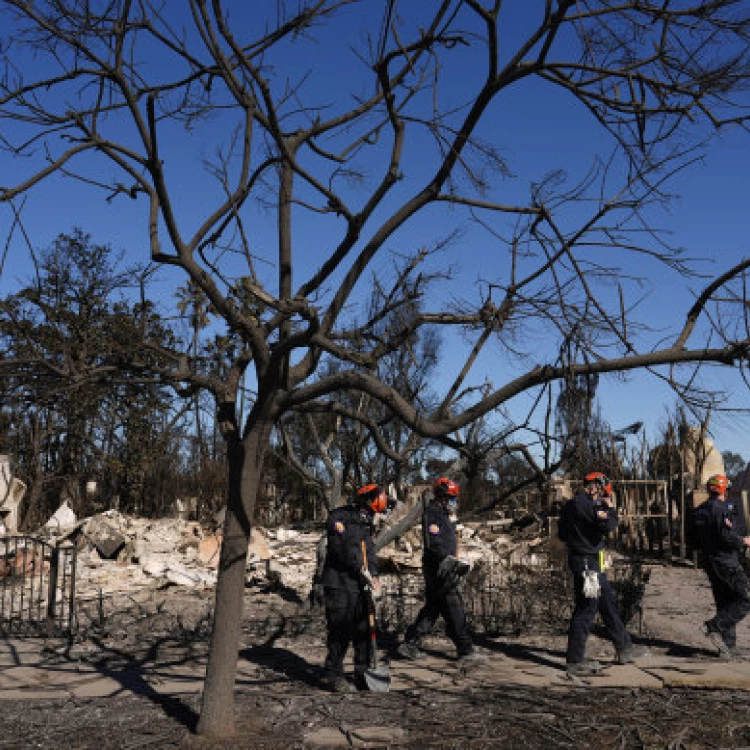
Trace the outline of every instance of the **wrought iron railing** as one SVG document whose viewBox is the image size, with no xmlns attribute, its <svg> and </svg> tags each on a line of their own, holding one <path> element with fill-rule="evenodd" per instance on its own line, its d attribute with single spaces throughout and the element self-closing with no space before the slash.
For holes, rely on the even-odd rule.
<svg viewBox="0 0 750 750">
<path fill-rule="evenodd" d="M 489 559 L 472 571 L 461 587 L 468 621 L 472 632 L 488 635 L 532 633 L 564 633 L 568 627 L 573 601 L 571 575 L 563 565 L 552 564 L 541 555 L 535 565 L 510 565 L 499 560 Z M 379 628 L 384 632 L 403 632 L 415 618 L 424 601 L 424 587 L 422 575 L 416 572 L 394 576 L 383 576 L 383 594 L 378 605 Z M 617 560 L 607 574 L 617 596 L 621 612 L 625 621 L 633 621 L 639 630 L 642 626 L 642 600 L 648 573 L 639 562 L 623 558 Z"/>
<path fill-rule="evenodd" d="M 70 543 L 52 543 L 36 537 L 19 535 L 0 537 L 0 633 L 4 635 L 71 635 L 75 629 L 75 603 L 76 547 Z"/>
</svg>

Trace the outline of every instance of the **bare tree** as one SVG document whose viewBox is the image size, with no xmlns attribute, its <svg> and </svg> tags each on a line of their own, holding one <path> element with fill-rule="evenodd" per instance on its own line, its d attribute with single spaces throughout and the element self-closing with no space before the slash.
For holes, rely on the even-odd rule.
<svg viewBox="0 0 750 750">
<path fill-rule="evenodd" d="M 302 406 L 306 419 L 286 418 L 281 428 L 285 459 L 307 481 L 317 486 L 329 509 L 338 506 L 345 485 L 351 490 L 367 481 L 377 481 L 394 487 L 396 496 L 403 497 L 404 480 L 413 480 L 430 445 L 395 416 L 386 406 L 367 394 L 356 393 L 337 397 L 338 414 L 332 417 L 326 403 L 323 414 L 317 413 L 322 405 L 314 402 Z M 382 316 L 389 293 L 374 279 L 375 289 L 368 312 L 370 318 L 379 317 L 379 322 L 367 331 L 362 344 L 364 348 L 375 346 L 394 330 L 408 329 L 412 331 L 399 348 L 390 351 L 374 364 L 374 376 L 423 412 L 433 413 L 435 392 L 431 384 L 438 371 L 441 341 L 434 329 L 410 328 L 411 320 L 419 314 L 418 306 L 409 302 Z M 330 360 L 320 373 L 324 377 L 341 368 L 337 360 Z M 401 268 L 396 278 L 405 272 Z"/>
<path fill-rule="evenodd" d="M 233 692 L 241 624 L 247 545 L 263 460 L 274 424 L 288 411 L 313 408 L 341 415 L 340 392 L 358 392 L 380 403 L 416 434 L 458 449 L 455 432 L 513 400 L 563 378 L 649 368 L 687 394 L 695 381 L 676 366 L 700 362 L 744 365 L 749 349 L 743 282 L 750 260 L 738 264 L 707 284 L 671 334 L 656 345 L 637 324 L 638 268 L 650 262 L 687 273 L 686 260 L 652 224 L 673 175 L 697 157 L 703 141 L 725 126 L 746 127 L 750 6 L 737 0 L 624 0 L 618 3 L 566 0 L 528 4 L 519 23 L 516 5 L 493 0 L 443 0 L 402 6 L 387 0 L 372 17 L 374 3 L 340 0 L 256 3 L 195 0 L 172 4 L 125 0 L 0 0 L 3 68 L 0 96 L 4 155 L 20 157 L 15 171 L 4 170 L 0 201 L 11 204 L 46 180 L 78 179 L 81 191 L 100 188 L 106 201 L 140 203 L 152 262 L 177 269 L 203 294 L 226 327 L 219 375 L 191 352 L 164 356 L 163 376 L 189 398 L 199 388 L 213 392 L 228 453 L 229 493 L 212 640 L 199 731 L 215 737 L 233 732 Z M 591 170 L 578 182 L 567 179 L 565 148 L 550 172 L 528 183 L 513 179 L 514 166 L 503 148 L 503 106 L 524 110 L 515 92 L 541 96 L 554 89 L 561 90 L 607 142 L 607 156 L 592 135 Z M 432 413 L 419 408 L 377 377 L 376 362 L 402 347 L 416 329 L 460 329 L 466 346 L 452 345 L 448 386 Z M 423 284 L 437 264 L 452 273 L 468 230 L 485 255 L 475 288 Z M 369 269 L 380 269 L 390 250 L 407 260 L 375 315 L 355 312 L 367 294 Z M 475 389 L 481 354 L 491 341 L 499 363 L 486 394 Z M 419 298 L 421 313 L 373 336 L 382 317 Z M 247 370 L 252 373 L 252 405 L 241 423 L 237 406 Z M 577 359 L 560 365 L 555 356 L 564 340 L 576 343 Z M 341 368 L 316 378 L 325 355 L 340 360 Z M 417 250 L 405 232 L 415 224 L 426 237 Z M 185 178 L 190 167 L 205 168 L 204 177 Z M 550 137 L 557 138 L 555 112 L 549 112 Z"/>
</svg>

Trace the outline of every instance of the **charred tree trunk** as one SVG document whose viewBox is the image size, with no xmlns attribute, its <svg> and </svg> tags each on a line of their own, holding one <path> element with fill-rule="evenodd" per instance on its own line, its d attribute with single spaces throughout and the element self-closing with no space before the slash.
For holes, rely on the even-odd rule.
<svg viewBox="0 0 750 750">
<path fill-rule="evenodd" d="M 27 529 L 36 526 L 40 526 L 45 522 L 47 509 L 45 505 L 43 493 L 44 483 L 44 469 L 42 457 L 43 429 L 41 422 L 36 416 L 30 420 L 30 434 L 31 442 L 29 454 L 27 484 L 28 485 L 22 521 L 19 518 L 19 528 Z"/>
<path fill-rule="evenodd" d="M 464 504 L 468 511 L 483 507 L 486 503 L 486 497 L 484 475 L 484 463 L 482 458 L 476 458 L 473 456 L 468 456 L 463 467 L 463 471 L 466 481 L 466 488 Z"/>
<path fill-rule="evenodd" d="M 214 620 L 200 719 L 197 730 L 199 734 L 211 737 L 228 737 L 234 733 L 234 688 L 242 621 L 246 563 L 251 531 L 251 520 L 260 485 L 262 464 L 269 441 L 271 421 L 263 419 L 256 422 L 242 440 L 230 445 L 228 450 L 229 478 L 228 499 L 216 592 Z"/>
</svg>

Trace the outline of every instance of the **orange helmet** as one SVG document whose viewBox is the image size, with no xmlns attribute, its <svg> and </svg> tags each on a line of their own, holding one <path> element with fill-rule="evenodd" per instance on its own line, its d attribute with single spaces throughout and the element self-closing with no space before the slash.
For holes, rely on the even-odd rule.
<svg viewBox="0 0 750 750">
<path fill-rule="evenodd" d="M 453 498 L 458 498 L 460 493 L 459 486 L 455 481 L 444 477 L 436 479 L 433 489 L 436 497 L 447 496 Z"/>
<path fill-rule="evenodd" d="M 363 486 L 356 492 L 357 499 L 368 507 L 375 513 L 380 513 L 386 510 L 388 503 L 388 498 L 387 494 L 383 488 L 377 484 L 371 483 Z"/>
<path fill-rule="evenodd" d="M 709 493 L 723 494 L 731 485 L 731 483 L 725 475 L 718 474 L 710 477 L 707 481 L 706 487 Z"/>
<path fill-rule="evenodd" d="M 599 486 L 607 497 L 611 495 L 613 490 L 611 483 L 608 477 L 601 472 L 591 472 L 584 476 L 584 485 L 595 484 Z"/>
</svg>

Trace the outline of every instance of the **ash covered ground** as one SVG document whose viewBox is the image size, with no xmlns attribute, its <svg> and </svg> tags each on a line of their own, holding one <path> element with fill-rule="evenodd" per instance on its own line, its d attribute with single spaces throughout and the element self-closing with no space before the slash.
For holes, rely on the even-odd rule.
<svg viewBox="0 0 750 750">
<path fill-rule="evenodd" d="M 105 672 L 132 675 L 131 689 L 114 698 L 3 701 L 3 729 L 0 747 L 111 748 L 280 748 L 325 747 L 327 730 L 353 747 L 518 748 L 750 748 L 750 693 L 717 688 L 709 690 L 595 688 L 558 681 L 553 687 L 495 684 L 485 670 L 480 681 L 467 673 L 439 687 L 414 687 L 381 694 L 336 695 L 323 691 L 317 682 L 324 641 L 323 612 L 310 609 L 306 599 L 316 534 L 268 534 L 271 565 L 259 556 L 248 567 L 244 631 L 240 659 L 254 662 L 263 678 L 251 688 L 237 691 L 237 735 L 230 741 L 212 743 L 194 734 L 200 706 L 200 694 L 164 697 L 139 688 L 139 677 L 160 662 L 204 664 L 211 624 L 212 587 L 168 578 L 168 570 L 180 570 L 175 562 L 154 563 L 155 550 L 133 544 L 127 560 L 102 561 L 90 550 L 82 574 L 80 631 L 71 644 L 50 644 L 45 659 L 93 665 Z M 473 530 L 474 545 L 467 545 L 476 560 L 494 560 L 498 565 L 478 569 L 467 591 L 479 646 L 511 660 L 534 654 L 558 659 L 564 655 L 569 598 L 565 573 L 555 566 L 546 543 L 531 529 L 520 536 Z M 711 596 L 702 570 L 622 560 L 619 568 L 620 592 L 631 630 L 656 653 L 712 660 L 697 628 L 711 613 Z M 387 595 L 381 611 L 381 646 L 391 651 L 419 603 L 418 568 L 411 563 L 418 552 L 410 543 L 385 554 Z M 606 659 L 612 657 L 612 646 L 594 632 L 589 645 L 590 655 Z M 200 560 L 202 539 L 191 526 L 185 545 L 193 564 Z M 450 660 L 451 645 L 439 632 L 428 644 L 428 649 Z M 741 646 L 750 646 L 750 630 L 745 622 L 738 631 Z"/>
</svg>

